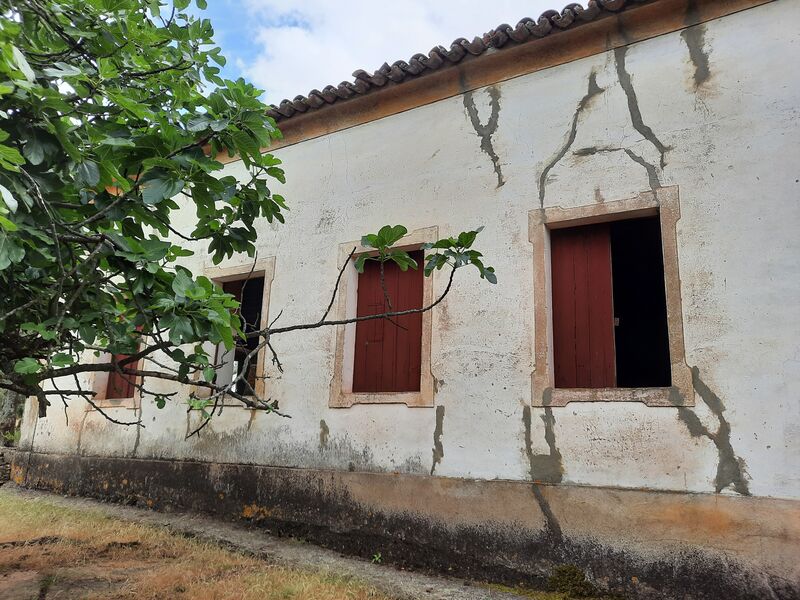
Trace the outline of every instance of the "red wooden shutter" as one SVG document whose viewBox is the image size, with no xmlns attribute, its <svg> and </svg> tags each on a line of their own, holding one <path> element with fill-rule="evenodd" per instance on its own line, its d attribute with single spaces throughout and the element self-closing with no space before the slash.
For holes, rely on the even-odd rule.
<svg viewBox="0 0 800 600">
<path fill-rule="evenodd" d="M 420 391 L 421 357 L 422 313 L 417 313 L 386 319 L 377 319 L 359 322 L 356 326 L 353 386 L 353 392 L 393 392 Z M 420 267 L 416 270 L 410 269 L 404 272 L 393 262 L 384 264 L 384 279 L 394 312 L 422 307 L 423 293 L 422 252 L 410 252 Z M 380 265 L 375 261 L 368 261 L 363 272 L 358 276 L 358 293 L 357 316 L 366 316 L 389 311 L 380 282 Z"/>
<path fill-rule="evenodd" d="M 610 233 L 608 224 L 551 230 L 553 325 L 554 364 L 555 387 L 560 388 L 596 388 L 616 386 Z"/>
<path fill-rule="evenodd" d="M 106 390 L 106 399 L 125 399 L 134 397 L 134 387 L 133 382 L 134 376 L 121 374 L 116 371 L 111 371 L 108 375 Z M 112 361 L 120 361 L 129 357 L 129 355 L 123 354 L 112 355 Z M 127 364 L 125 367 L 136 368 L 137 364 Z"/>
</svg>

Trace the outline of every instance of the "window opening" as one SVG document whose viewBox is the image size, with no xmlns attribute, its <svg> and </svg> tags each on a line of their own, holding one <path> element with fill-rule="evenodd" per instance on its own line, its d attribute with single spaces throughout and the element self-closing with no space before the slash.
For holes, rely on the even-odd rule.
<svg viewBox="0 0 800 600">
<path fill-rule="evenodd" d="M 243 323 L 242 329 L 247 334 L 261 329 L 261 320 L 264 286 L 264 277 L 252 278 L 222 282 L 223 291 L 231 294 L 240 302 L 239 313 Z M 226 350 L 224 344 L 220 344 L 217 349 L 216 362 L 218 366 L 215 383 L 220 386 L 230 385 L 234 378 L 242 374 L 246 357 L 251 352 L 257 347 L 259 338 L 255 337 L 243 339 L 236 337 L 235 346 L 232 350 Z M 258 358 L 254 355 L 249 364 L 245 378 L 237 382 L 234 392 L 243 395 L 253 395 L 255 390 L 258 367 Z"/>
<path fill-rule="evenodd" d="M 671 386 L 671 377 L 661 234 L 658 216 L 551 230 L 554 378 L 556 388 L 664 387 Z"/>
</svg>

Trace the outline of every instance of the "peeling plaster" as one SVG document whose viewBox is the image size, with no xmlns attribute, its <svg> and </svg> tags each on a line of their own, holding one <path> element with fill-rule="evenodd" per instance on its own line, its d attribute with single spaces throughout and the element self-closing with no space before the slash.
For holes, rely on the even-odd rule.
<svg viewBox="0 0 800 600">
<path fill-rule="evenodd" d="M 606 91 L 599 87 L 596 80 L 596 71 L 592 70 L 589 76 L 587 92 L 577 105 L 572 121 L 571 128 L 562 146 L 559 150 L 549 161 L 541 172 L 539 180 L 539 193 L 540 207 L 543 208 L 546 191 L 547 179 L 549 173 L 555 166 L 566 154 L 576 139 L 578 122 L 582 112 L 588 107 L 592 98 Z"/>
<path fill-rule="evenodd" d="M 436 422 L 433 437 L 434 445 L 432 449 L 432 465 L 430 471 L 430 475 L 434 475 L 436 466 L 441 463 L 444 453 L 441 438 L 443 434 L 443 422 L 445 414 L 445 406 L 439 404 L 436 408 Z"/>
<path fill-rule="evenodd" d="M 472 91 L 465 92 L 463 96 L 463 103 L 473 128 L 481 140 L 481 150 L 487 154 L 491 159 L 494 171 L 497 177 L 497 188 L 503 186 L 505 182 L 501 169 L 499 159 L 493 146 L 492 135 L 496 132 L 498 125 L 500 109 L 500 92 L 498 88 L 494 86 L 486 88 L 490 98 L 490 105 L 491 113 L 488 121 L 486 125 L 481 124 Z"/>
<path fill-rule="evenodd" d="M 625 93 L 632 123 L 635 129 L 657 149 L 660 155 L 660 166 L 662 170 L 666 164 L 666 153 L 672 149 L 661 142 L 650 127 L 644 123 L 637 97 L 630 74 L 626 71 L 626 55 L 628 50 L 628 46 L 622 46 L 614 50 L 615 61 L 616 69 L 620 85 Z"/>
<path fill-rule="evenodd" d="M 706 437 L 712 441 L 718 450 L 719 458 L 715 480 L 715 490 L 718 494 L 732 484 L 734 490 L 741 495 L 749 496 L 750 492 L 746 477 L 746 463 L 734 453 L 730 438 L 731 430 L 729 422 L 724 417 L 725 406 L 722 401 L 706 384 L 700 377 L 699 370 L 696 366 L 691 369 L 694 389 L 718 420 L 719 424 L 717 431 L 713 433 L 702 423 L 694 411 L 689 408 L 683 407 L 678 407 L 678 417 L 686 426 L 693 437 Z"/>
</svg>

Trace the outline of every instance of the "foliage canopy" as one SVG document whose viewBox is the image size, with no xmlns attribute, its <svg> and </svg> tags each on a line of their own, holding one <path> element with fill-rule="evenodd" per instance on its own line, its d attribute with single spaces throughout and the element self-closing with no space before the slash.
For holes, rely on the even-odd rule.
<svg viewBox="0 0 800 600">
<path fill-rule="evenodd" d="M 206 400 L 189 399 L 202 409 L 227 394 L 256 409 L 275 410 L 274 402 L 215 385 L 214 357 L 204 342 L 231 347 L 244 336 L 236 300 L 208 279 L 180 266 L 181 258 L 207 248 L 216 264 L 238 252 L 254 256 L 258 220 L 284 222 L 288 203 L 271 188 L 285 177 L 278 158 L 261 150 L 281 136 L 256 88 L 243 80 L 223 80 L 218 73 L 225 62 L 208 19 L 194 16 L 206 1 L 175 0 L 169 7 L 156 0 L 28 0 L 22 4 L 0 0 L 0 339 L 0 388 L 38 397 L 42 416 L 52 396 L 80 395 L 92 403 L 93 392 L 81 389 L 76 375 L 87 371 L 114 370 L 134 380 L 144 395 L 148 376 L 204 386 L 213 392 Z M 425 271 L 474 264 L 482 277 L 494 282 L 494 272 L 472 247 L 477 231 L 430 243 Z M 418 268 L 407 253 L 391 248 L 406 231 L 403 226 L 385 227 L 362 241 L 378 251 L 375 260 L 393 260 L 402 268 Z M 268 344 L 278 365 L 269 337 L 296 329 L 336 324 L 324 318 L 317 323 L 256 331 L 260 347 Z M 249 174 L 243 181 L 223 172 L 222 154 L 240 158 Z M 100 365 L 82 360 L 87 350 L 131 356 Z M 154 394 L 156 403 L 162 407 L 167 397 Z M 68 376 L 75 380 L 66 390 L 62 380 Z"/>
</svg>

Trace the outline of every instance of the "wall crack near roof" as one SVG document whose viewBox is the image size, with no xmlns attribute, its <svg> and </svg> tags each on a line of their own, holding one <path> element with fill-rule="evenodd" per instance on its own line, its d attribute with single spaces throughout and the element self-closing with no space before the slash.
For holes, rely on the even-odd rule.
<svg viewBox="0 0 800 600">
<path fill-rule="evenodd" d="M 434 445 L 432 449 L 432 464 L 430 472 L 430 475 L 434 475 L 437 465 L 440 464 L 444 456 L 443 445 L 441 441 L 443 433 L 443 422 L 445 414 L 445 406 L 439 404 L 436 408 L 436 422 L 433 437 Z"/>
<path fill-rule="evenodd" d="M 534 454 L 532 446 L 532 436 L 531 407 L 526 405 L 523 409 L 523 419 L 525 442 L 525 451 L 529 464 L 531 478 L 533 482 L 533 493 L 546 522 L 547 535 L 552 541 L 559 542 L 563 537 L 561 527 L 541 489 L 538 482 L 557 483 L 562 482 L 563 476 L 562 456 L 557 448 L 554 427 L 555 423 L 552 408 L 546 407 L 541 417 L 545 427 L 545 440 L 549 449 L 549 454 Z"/>
<path fill-rule="evenodd" d="M 681 32 L 681 37 L 685 43 L 689 51 L 689 57 L 695 69 L 693 74 L 694 88 L 696 90 L 706 82 L 711 76 L 709 64 L 709 55 L 705 48 L 705 40 L 706 26 L 703 24 L 695 24 L 701 21 L 697 5 L 696 0 L 689 0 L 685 20 L 688 27 Z"/>
<path fill-rule="evenodd" d="M 709 64 L 709 53 L 704 49 L 705 43 L 705 25 L 698 25 L 681 31 L 681 37 L 684 41 L 689 51 L 689 56 L 694 68 L 693 80 L 695 89 L 703 85 L 711 76 Z"/>
<path fill-rule="evenodd" d="M 650 127 L 644 123 L 637 97 L 630 74 L 626 71 L 626 57 L 628 46 L 622 46 L 614 50 L 616 69 L 620 84 L 626 96 L 630 116 L 634 128 L 657 149 L 660 155 L 660 166 L 662 170 L 666 164 L 666 153 L 672 149 L 661 142 Z"/>
<path fill-rule="evenodd" d="M 571 127 L 565 139 L 564 143 L 557 153 L 551 158 L 542 171 L 539 178 L 539 193 L 540 207 L 543 208 L 546 192 L 547 178 L 550 172 L 558 162 L 562 160 L 574 142 L 577 134 L 577 130 L 578 122 L 582 112 L 586 109 L 592 99 L 605 91 L 604 89 L 599 87 L 596 81 L 596 73 L 593 69 L 589 76 L 587 93 L 584 96 L 578 103 L 572 121 Z"/>
<path fill-rule="evenodd" d="M 496 131 L 498 126 L 500 110 L 500 92 L 498 88 L 494 86 L 486 88 L 490 98 L 490 104 L 491 114 L 485 126 L 481 124 L 474 98 L 472 90 L 465 92 L 463 96 L 463 103 L 473 128 L 481 140 L 480 149 L 489 156 L 492 162 L 493 168 L 497 178 L 497 188 L 503 186 L 505 182 L 501 168 L 499 158 L 493 146 L 492 136 Z"/>
<path fill-rule="evenodd" d="M 725 406 L 722 401 L 706 384 L 700 377 L 699 370 L 696 366 L 691 368 L 693 385 L 696 392 L 718 420 L 719 424 L 717 431 L 712 433 L 700 420 L 694 411 L 686 407 L 678 407 L 678 417 L 686 426 L 693 437 L 706 437 L 712 441 L 718 450 L 719 458 L 715 480 L 715 489 L 717 493 L 732 485 L 734 490 L 741 495 L 750 496 L 746 475 L 746 465 L 743 459 L 737 456 L 734 451 L 730 440 L 731 430 L 729 422 L 724 417 Z"/>
</svg>

